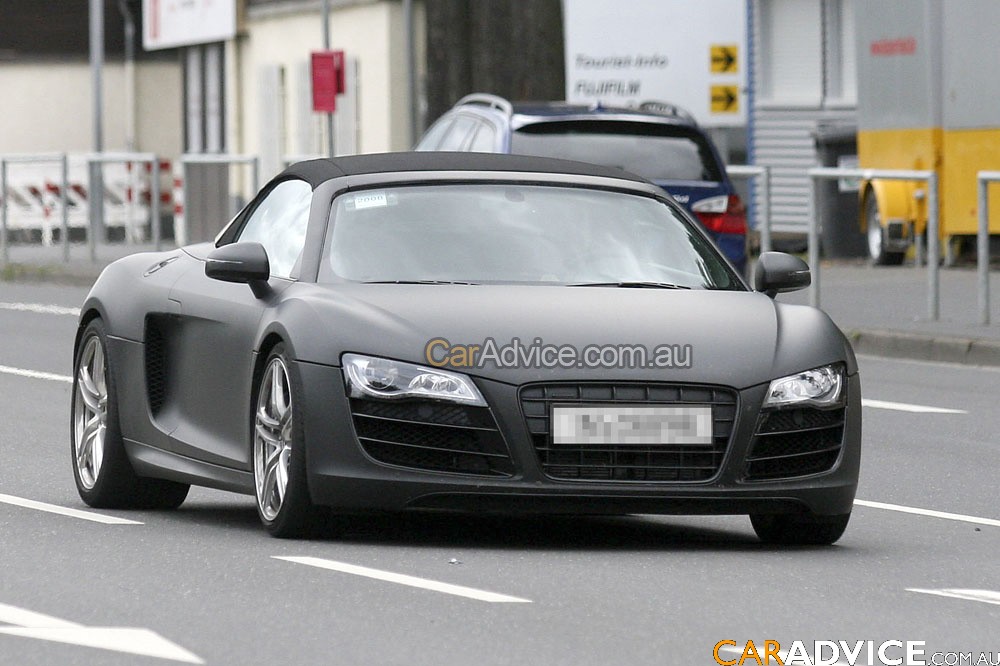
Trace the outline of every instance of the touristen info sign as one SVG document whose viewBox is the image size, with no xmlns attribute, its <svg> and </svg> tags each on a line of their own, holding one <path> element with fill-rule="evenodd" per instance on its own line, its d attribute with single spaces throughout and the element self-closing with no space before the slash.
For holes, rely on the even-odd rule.
<svg viewBox="0 0 1000 666">
<path fill-rule="evenodd" d="M 663 101 L 685 108 L 703 125 L 719 127 L 746 125 L 746 0 L 633 0 L 612 3 L 605 0 L 563 0 L 565 33 L 566 99 L 571 102 L 626 106 L 635 106 L 646 101 Z"/>
</svg>

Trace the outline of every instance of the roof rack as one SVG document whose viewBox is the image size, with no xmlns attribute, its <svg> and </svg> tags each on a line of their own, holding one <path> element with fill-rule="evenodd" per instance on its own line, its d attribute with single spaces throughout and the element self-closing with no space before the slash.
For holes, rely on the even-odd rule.
<svg viewBox="0 0 1000 666">
<path fill-rule="evenodd" d="M 676 105 L 666 102 L 655 100 L 648 100 L 639 104 L 638 109 L 642 111 L 681 118 L 692 122 L 696 122 L 692 114 L 686 110 Z"/>
<path fill-rule="evenodd" d="M 508 116 L 512 115 L 513 111 L 513 107 L 509 101 L 499 96 L 486 93 L 473 93 L 463 97 L 456 102 L 455 106 L 459 106 L 467 104 L 475 104 L 487 106 L 499 110 Z"/>
</svg>

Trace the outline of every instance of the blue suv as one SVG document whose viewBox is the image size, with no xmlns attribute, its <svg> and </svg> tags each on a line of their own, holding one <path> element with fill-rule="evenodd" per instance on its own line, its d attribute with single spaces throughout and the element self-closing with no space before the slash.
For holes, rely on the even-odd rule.
<svg viewBox="0 0 1000 666">
<path fill-rule="evenodd" d="M 644 177 L 662 187 L 698 219 L 722 251 L 739 271 L 745 271 L 747 226 L 745 208 L 728 176 L 714 144 L 687 112 L 664 102 L 646 102 L 635 108 L 618 108 L 569 104 L 564 102 L 512 103 L 498 96 L 479 93 L 463 97 L 427 130 L 414 149 L 420 151 L 454 151 L 493 152 L 555 157 L 618 167 Z"/>
</svg>

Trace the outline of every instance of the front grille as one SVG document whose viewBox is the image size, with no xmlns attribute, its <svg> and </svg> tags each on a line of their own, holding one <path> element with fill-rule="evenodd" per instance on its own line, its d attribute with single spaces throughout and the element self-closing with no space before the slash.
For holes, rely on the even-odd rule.
<svg viewBox="0 0 1000 666">
<path fill-rule="evenodd" d="M 552 383 L 528 385 L 520 390 L 520 402 L 533 445 L 545 474 L 551 478 L 563 480 L 622 482 L 694 482 L 707 480 L 718 474 L 733 431 L 737 409 L 737 395 L 731 388 L 694 385 L 610 383 Z M 713 417 L 713 441 L 711 445 L 621 445 L 553 444 L 550 420 L 553 404 L 561 404 L 605 406 L 624 403 L 654 406 L 711 405 Z"/>
<path fill-rule="evenodd" d="M 165 340 L 159 324 L 150 316 L 146 321 L 144 359 L 147 396 L 151 413 L 155 415 L 161 410 L 166 398 L 166 352 Z"/>
<path fill-rule="evenodd" d="M 812 408 L 797 408 L 763 413 L 760 419 L 747 461 L 745 479 L 750 481 L 769 480 L 798 477 L 829 471 L 836 464 L 842 444 L 845 416 L 845 408 L 826 410 Z"/>
<path fill-rule="evenodd" d="M 513 474 L 513 465 L 507 447 L 489 408 L 419 400 L 388 402 L 352 398 L 350 402 L 355 430 L 363 450 L 377 462 L 414 469 L 488 476 L 509 476 Z"/>
</svg>

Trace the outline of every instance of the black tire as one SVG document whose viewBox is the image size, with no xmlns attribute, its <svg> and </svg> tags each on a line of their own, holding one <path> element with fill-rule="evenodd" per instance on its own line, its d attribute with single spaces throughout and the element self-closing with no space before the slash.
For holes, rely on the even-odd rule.
<svg viewBox="0 0 1000 666">
<path fill-rule="evenodd" d="M 286 353 L 284 345 L 280 343 L 271 350 L 256 381 L 252 398 L 251 431 L 251 445 L 256 503 L 259 517 L 265 529 L 273 536 L 281 538 L 294 538 L 308 536 L 319 523 L 321 512 L 312 502 L 308 490 L 302 412 L 303 402 L 301 384 L 296 368 Z M 283 491 L 277 490 L 283 474 L 284 480 Z M 281 377 L 275 382 L 274 373 L 279 373 Z"/>
<path fill-rule="evenodd" d="M 94 318 L 85 328 L 75 358 L 70 422 L 71 458 L 75 482 L 80 496 L 87 505 L 97 508 L 135 509 L 175 509 L 182 504 L 188 493 L 190 485 L 166 480 L 141 477 L 136 475 L 126 453 L 120 429 L 114 359 L 108 353 L 107 335 L 102 321 Z"/>
<path fill-rule="evenodd" d="M 865 201 L 865 212 L 867 244 L 869 256 L 873 265 L 888 266 L 902 264 L 905 258 L 905 252 L 890 252 L 886 250 L 886 231 L 882 224 L 877 200 L 873 192 L 869 192 Z"/>
<path fill-rule="evenodd" d="M 824 516 L 789 514 L 750 514 L 750 520 L 757 535 L 764 543 L 780 545 L 831 545 L 841 537 L 846 529 L 850 518 L 850 513 L 840 515 Z"/>
</svg>

